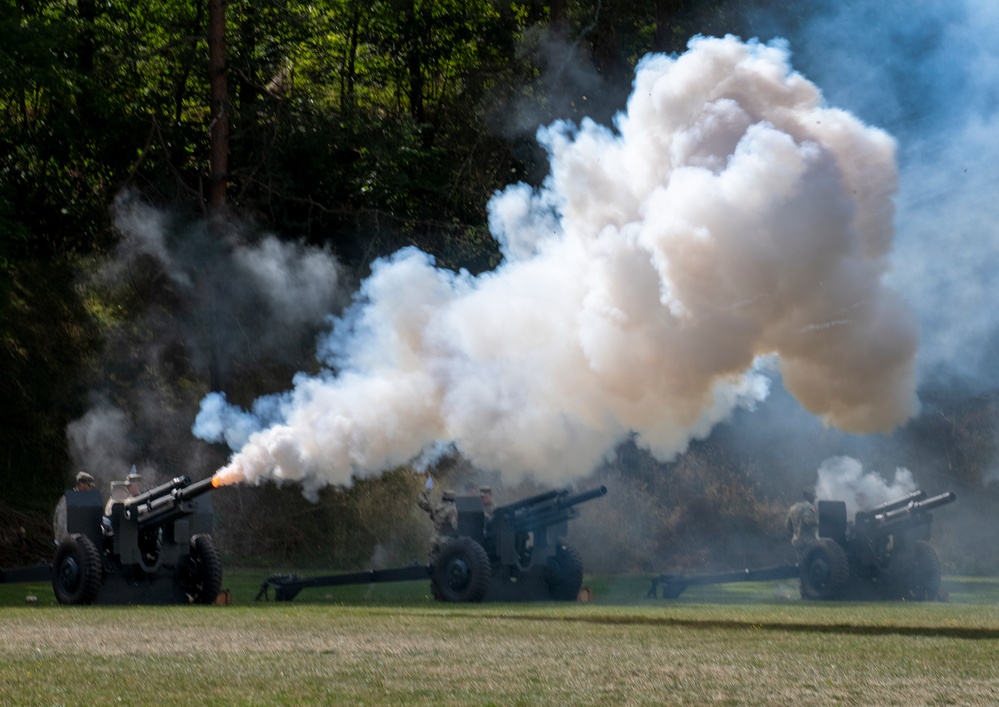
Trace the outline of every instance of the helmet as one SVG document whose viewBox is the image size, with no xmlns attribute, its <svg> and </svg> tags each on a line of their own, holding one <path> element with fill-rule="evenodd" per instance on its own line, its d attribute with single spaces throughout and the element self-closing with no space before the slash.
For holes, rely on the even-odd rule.
<svg viewBox="0 0 999 707">
<path fill-rule="evenodd" d="M 76 475 L 75 480 L 77 484 L 81 483 L 96 484 L 95 478 L 90 474 L 84 471 L 81 471 Z"/>
</svg>

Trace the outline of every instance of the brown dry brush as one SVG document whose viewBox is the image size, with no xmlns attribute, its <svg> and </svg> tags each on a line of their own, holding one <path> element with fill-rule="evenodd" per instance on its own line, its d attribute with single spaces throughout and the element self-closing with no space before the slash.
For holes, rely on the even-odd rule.
<svg viewBox="0 0 999 707">
<path fill-rule="evenodd" d="M 0 504 L 0 567 L 8 568 L 25 566 L 37 563 L 50 561 L 54 550 L 52 517 L 39 512 L 17 510 L 5 504 Z"/>
<path fill-rule="evenodd" d="M 589 572 L 709 571 L 783 562 L 790 551 L 784 529 L 785 505 L 763 497 L 753 486 L 747 476 L 731 464 L 710 454 L 709 449 L 696 447 L 672 463 L 661 463 L 644 454 L 623 453 L 594 476 L 610 490 L 605 498 L 587 505 L 570 530 L 570 538 L 583 555 Z"/>
</svg>

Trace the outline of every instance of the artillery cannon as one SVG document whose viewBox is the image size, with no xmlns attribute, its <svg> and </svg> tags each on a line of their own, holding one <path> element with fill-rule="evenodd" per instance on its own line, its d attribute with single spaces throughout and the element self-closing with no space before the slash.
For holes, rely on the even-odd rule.
<svg viewBox="0 0 999 707">
<path fill-rule="evenodd" d="M 575 600 L 582 585 L 583 569 L 580 554 L 564 540 L 568 530 L 568 521 L 579 516 L 579 505 L 607 494 L 606 486 L 573 495 L 570 489 L 548 491 L 495 509 L 490 517 L 486 514 L 479 496 L 460 496 L 455 499 L 457 514 L 457 527 L 446 529 L 443 541 L 429 564 L 303 579 L 294 574 L 271 575 L 262 585 L 256 599 L 266 598 L 271 587 L 277 601 L 290 601 L 304 588 L 323 586 L 431 579 L 431 594 L 439 601 L 453 602 Z"/>
<path fill-rule="evenodd" d="M 938 556 L 929 542 L 932 525 L 931 510 L 956 501 L 956 495 L 949 491 L 927 499 L 925 492 L 917 491 L 904 497 L 887 502 L 867 511 L 858 511 L 852 524 L 847 522 L 845 503 L 841 501 L 819 501 L 817 505 L 819 520 L 819 542 L 804 555 L 801 564 L 801 594 L 810 599 L 871 598 L 923 601 L 937 599 L 940 590 L 941 572 Z"/>
<path fill-rule="evenodd" d="M 206 493 L 215 489 L 211 478 L 194 483 L 187 476 L 180 476 L 137 496 L 114 502 L 109 516 L 105 516 L 100 494 L 96 491 L 66 491 L 68 537 L 58 545 L 51 571 L 53 588 L 57 600 L 63 604 L 213 603 L 220 590 L 222 578 L 221 559 L 210 535 L 212 527 L 212 508 Z"/>
<path fill-rule="evenodd" d="M 845 501 L 818 501 L 818 539 L 803 555 L 799 564 L 700 576 L 662 575 L 654 578 L 648 597 L 677 598 L 688 586 L 736 582 L 799 578 L 801 597 L 814 600 L 861 599 L 925 601 L 937 599 L 940 593 L 941 571 L 938 555 L 929 542 L 932 524 L 932 510 L 956 501 L 955 493 L 947 492 L 928 498 L 924 491 L 919 490 L 869 510 L 856 512 L 853 522 L 848 522 Z"/>
</svg>

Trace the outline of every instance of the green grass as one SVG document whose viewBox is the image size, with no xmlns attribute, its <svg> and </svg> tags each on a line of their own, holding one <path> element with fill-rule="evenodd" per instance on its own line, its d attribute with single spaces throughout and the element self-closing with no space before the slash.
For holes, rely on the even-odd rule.
<svg viewBox="0 0 999 707">
<path fill-rule="evenodd" d="M 454 605 L 433 603 L 423 582 L 305 590 L 293 603 L 253 602 L 266 570 L 227 570 L 224 584 L 234 593 L 232 607 L 58 607 L 47 586 L 0 585 L 0 704 L 484 704 L 515 705 L 720 704 L 982 704 L 999 702 L 999 672 L 995 659 L 999 642 L 999 582 L 990 579 L 946 580 L 947 603 L 817 603 L 798 600 L 793 582 L 749 583 L 693 588 L 676 601 L 644 599 L 650 577 L 589 577 L 595 600 L 591 603 Z"/>
</svg>

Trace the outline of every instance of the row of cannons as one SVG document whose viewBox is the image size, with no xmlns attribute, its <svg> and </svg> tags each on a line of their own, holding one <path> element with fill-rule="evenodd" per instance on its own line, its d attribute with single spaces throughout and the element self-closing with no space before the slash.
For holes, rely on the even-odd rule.
<svg viewBox="0 0 999 707">
<path fill-rule="evenodd" d="M 211 478 L 192 483 L 188 477 L 179 477 L 139 495 L 114 502 L 107 517 L 99 491 L 66 491 L 68 537 L 58 544 L 52 564 L 0 570 L 0 583 L 51 580 L 56 599 L 63 604 L 126 604 L 215 603 L 222 586 L 222 561 L 211 536 L 213 512 L 208 493 L 215 489 Z M 583 566 L 579 553 L 565 541 L 570 520 L 579 516 L 578 505 L 607 494 L 606 486 L 574 495 L 569 489 L 548 491 L 495 509 L 488 518 L 479 496 L 457 497 L 457 522 L 430 564 L 308 578 L 292 574 L 273 575 L 265 581 L 257 598 L 268 598 L 272 588 L 278 601 L 291 601 L 303 588 L 429 579 L 434 598 L 446 602 L 575 600 L 583 582 Z"/>
<path fill-rule="evenodd" d="M 212 538 L 211 478 L 196 482 L 180 476 L 138 496 L 115 502 L 107 517 L 98 491 L 66 491 L 68 537 L 58 545 L 52 565 L 0 570 L 0 582 L 51 580 L 57 601 L 64 604 L 119 604 L 214 603 L 222 586 L 222 560 Z M 553 490 L 498 507 L 488 516 L 479 496 L 456 497 L 457 524 L 446 532 L 430 563 L 305 578 L 293 573 L 271 575 L 262 585 L 256 599 L 293 600 L 303 589 L 368 583 L 429 580 L 433 598 L 446 602 L 513 601 L 570 601 L 576 599 L 583 584 L 583 564 L 579 552 L 566 541 L 569 521 L 579 516 L 579 506 L 607 494 L 605 486 L 586 491 Z M 803 599 L 934 600 L 940 593 L 941 567 L 930 541 L 933 510 L 956 500 L 951 492 L 929 498 L 921 490 L 848 518 L 843 501 L 818 501 L 818 537 L 797 564 L 708 575 L 663 574 L 654 578 L 648 597 L 676 598 L 691 585 L 798 578 Z"/>
</svg>

